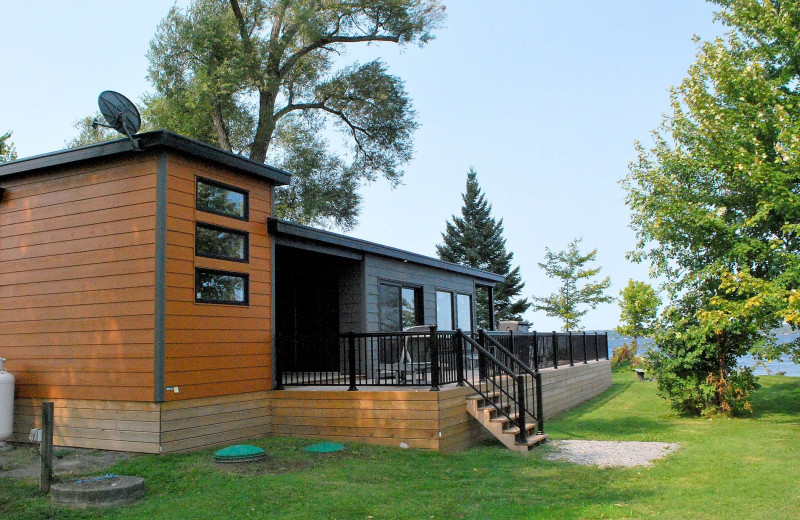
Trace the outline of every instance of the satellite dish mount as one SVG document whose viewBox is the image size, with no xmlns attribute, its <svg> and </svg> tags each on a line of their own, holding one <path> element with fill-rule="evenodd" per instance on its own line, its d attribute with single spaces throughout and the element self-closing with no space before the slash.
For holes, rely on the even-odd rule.
<svg viewBox="0 0 800 520">
<path fill-rule="evenodd" d="M 100 126 L 113 129 L 127 136 L 131 142 L 134 150 L 139 150 L 137 142 L 133 137 L 139 130 L 141 125 L 141 117 L 137 108 L 132 102 L 120 93 L 113 91 L 103 91 L 98 98 L 98 105 L 102 115 L 95 118 L 92 123 L 92 127 L 95 129 Z"/>
</svg>

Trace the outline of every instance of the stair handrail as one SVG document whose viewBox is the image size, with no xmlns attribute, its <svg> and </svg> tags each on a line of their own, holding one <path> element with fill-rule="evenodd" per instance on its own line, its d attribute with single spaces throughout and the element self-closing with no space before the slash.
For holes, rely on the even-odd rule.
<svg viewBox="0 0 800 520">
<path fill-rule="evenodd" d="M 521 370 L 531 376 L 535 384 L 536 410 L 535 414 L 525 407 L 526 413 L 537 422 L 537 434 L 543 434 L 543 423 L 542 392 L 541 375 L 538 368 L 534 371 L 525 363 L 491 336 L 491 335 L 483 333 L 482 337 L 487 339 L 490 344 L 501 352 L 505 356 L 512 360 Z"/>
<path fill-rule="evenodd" d="M 465 382 L 499 413 L 506 417 L 510 422 L 516 424 L 519 429 L 519 442 L 523 443 L 527 441 L 527 430 L 525 422 L 526 404 L 523 380 L 524 376 L 516 373 L 481 344 L 460 330 L 456 330 L 456 336 L 467 342 L 484 357 L 508 376 L 514 383 L 511 391 L 490 378 L 486 378 L 487 392 L 482 392 L 480 380 L 476 386 L 470 377 Z M 516 405 L 517 417 L 513 417 L 493 400 L 488 394 L 488 384 L 493 384 L 494 389 L 499 391 L 501 403 L 504 395 Z"/>
</svg>

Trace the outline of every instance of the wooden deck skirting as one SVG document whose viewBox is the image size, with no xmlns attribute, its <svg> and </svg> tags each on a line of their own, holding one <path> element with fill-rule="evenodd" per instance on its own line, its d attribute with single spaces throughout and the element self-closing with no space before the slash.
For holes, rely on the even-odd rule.
<svg viewBox="0 0 800 520">
<path fill-rule="evenodd" d="M 30 429 L 40 426 L 41 401 L 55 402 L 55 445 L 149 453 L 167 453 L 188 451 L 238 442 L 271 434 L 348 442 L 359 442 L 398 447 L 402 444 L 415 448 L 452 452 L 463 450 L 492 438 L 491 434 L 466 411 L 466 399 L 475 392 L 469 387 L 458 387 L 454 385 L 443 386 L 440 392 L 431 392 L 428 387 L 362 387 L 359 391 L 349 392 L 343 387 L 306 387 L 275 391 L 263 391 L 159 403 L 93 400 L 17 398 L 15 405 L 13 442 L 27 442 Z M 603 392 L 611 386 L 610 361 L 602 360 L 541 371 L 545 417 L 550 418 Z"/>
</svg>

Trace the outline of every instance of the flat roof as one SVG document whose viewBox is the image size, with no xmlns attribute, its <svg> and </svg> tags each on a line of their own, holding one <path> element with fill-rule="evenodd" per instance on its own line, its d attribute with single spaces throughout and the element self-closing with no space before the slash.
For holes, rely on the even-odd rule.
<svg viewBox="0 0 800 520">
<path fill-rule="evenodd" d="M 134 138 L 137 142 L 140 150 L 155 150 L 164 149 L 178 151 L 193 157 L 217 163 L 246 174 L 266 179 L 277 185 L 289 184 L 291 176 L 288 172 L 215 147 L 165 130 L 136 134 Z M 123 138 L 71 149 L 66 149 L 16 160 L 10 162 L 0 163 L 0 178 L 16 174 L 22 174 L 44 168 L 62 166 L 87 160 L 109 157 L 121 154 L 136 154 L 129 139 Z"/>
<path fill-rule="evenodd" d="M 268 218 L 268 228 L 271 234 L 289 237 L 302 241 L 340 248 L 352 251 L 377 255 L 466 275 L 485 281 L 495 283 L 502 282 L 506 277 L 488 271 L 469 267 L 444 261 L 423 255 L 335 233 L 314 228 L 275 218 Z"/>
</svg>

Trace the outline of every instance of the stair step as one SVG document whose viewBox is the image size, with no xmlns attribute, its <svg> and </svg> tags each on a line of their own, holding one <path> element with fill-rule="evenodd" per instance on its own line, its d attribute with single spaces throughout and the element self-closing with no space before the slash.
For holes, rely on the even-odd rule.
<svg viewBox="0 0 800 520">
<path fill-rule="evenodd" d="M 496 406 L 490 405 L 485 406 L 481 407 L 478 408 L 478 411 L 496 411 L 498 407 L 503 408 L 508 408 L 510 407 L 510 403 L 506 402 L 502 402 L 500 403 L 496 403 Z"/>
<path fill-rule="evenodd" d="M 513 421 L 517 419 L 519 415 L 515 413 L 510 415 L 510 419 L 505 416 L 506 415 L 501 415 L 490 419 L 491 422 L 504 422 Z"/>
<path fill-rule="evenodd" d="M 528 437 L 527 441 L 523 443 L 518 442 L 514 444 L 521 447 L 526 447 L 529 449 L 545 442 L 547 438 L 547 434 L 542 434 L 540 435 L 536 435 Z"/>
<path fill-rule="evenodd" d="M 489 398 L 490 399 L 496 397 L 500 395 L 500 392 L 489 392 L 485 396 L 478 394 L 466 397 L 467 400 L 480 400 Z"/>
<path fill-rule="evenodd" d="M 511 427 L 503 430 L 503 434 L 515 434 L 513 435 L 519 434 L 520 430 L 518 426 L 515 425 Z M 526 433 L 536 429 L 537 425 L 536 423 L 526 423 Z"/>
</svg>

